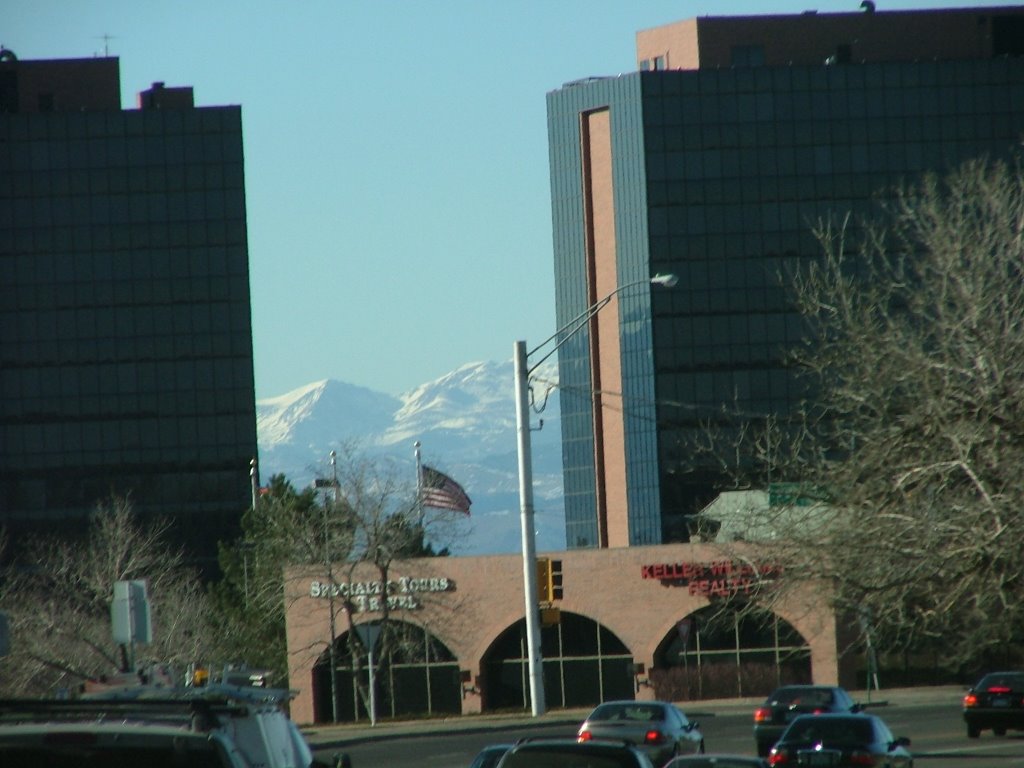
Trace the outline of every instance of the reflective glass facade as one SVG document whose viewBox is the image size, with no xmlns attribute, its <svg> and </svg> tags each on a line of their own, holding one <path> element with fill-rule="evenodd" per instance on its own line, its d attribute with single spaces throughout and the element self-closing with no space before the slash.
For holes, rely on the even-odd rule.
<svg viewBox="0 0 1024 768">
<path fill-rule="evenodd" d="M 257 454 L 241 118 L 239 107 L 49 112 L 0 115 L 0 522 L 15 532 L 76 526 L 96 503 L 114 493 L 129 494 L 141 514 L 170 518 L 193 558 L 208 566 L 215 556 L 217 540 L 234 534 L 251 497 L 249 463 Z"/>
<path fill-rule="evenodd" d="M 580 131 L 582 116 L 594 110 L 608 109 L 611 121 L 616 271 L 620 285 L 660 273 L 675 272 L 680 282 L 671 292 L 656 288 L 623 295 L 619 325 L 622 366 L 621 388 L 628 509 L 608 509 L 607 516 L 628 515 L 630 545 L 686 540 L 685 517 L 713 499 L 718 477 L 711 466 L 702 467 L 684 447 L 703 421 L 717 419 L 724 406 L 755 418 L 786 413 L 803 392 L 783 361 L 783 351 L 801 338 L 801 324 L 779 279 L 789 267 L 820 252 L 810 228 L 821 219 L 873 213 L 887 188 L 980 156 L 1004 156 L 1024 137 L 1024 58 L 648 71 L 570 84 L 548 95 L 557 313 L 562 324 L 587 308 L 588 221 L 581 179 L 586 178 Z M 569 548 L 599 545 L 589 338 L 585 330 L 561 349 L 560 362 L 567 538 Z"/>
</svg>

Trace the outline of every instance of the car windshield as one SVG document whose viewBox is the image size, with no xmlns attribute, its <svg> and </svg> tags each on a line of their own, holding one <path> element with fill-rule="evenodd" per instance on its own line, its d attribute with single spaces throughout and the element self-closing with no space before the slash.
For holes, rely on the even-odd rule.
<svg viewBox="0 0 1024 768">
<path fill-rule="evenodd" d="M 773 702 L 797 706 L 818 707 L 830 706 L 833 702 L 833 693 L 830 689 L 810 688 L 790 688 L 778 690 L 772 697 Z"/>
<path fill-rule="evenodd" d="M 864 744 L 872 742 L 872 722 L 866 719 L 841 718 L 831 719 L 807 716 L 799 719 L 792 724 L 784 736 L 782 741 L 802 743 L 823 743 L 833 745 Z"/>
<path fill-rule="evenodd" d="M 628 704 L 609 704 L 598 707 L 587 720 L 592 722 L 599 721 L 621 721 L 654 722 L 663 720 L 663 712 L 662 707 L 630 703 Z"/>
</svg>

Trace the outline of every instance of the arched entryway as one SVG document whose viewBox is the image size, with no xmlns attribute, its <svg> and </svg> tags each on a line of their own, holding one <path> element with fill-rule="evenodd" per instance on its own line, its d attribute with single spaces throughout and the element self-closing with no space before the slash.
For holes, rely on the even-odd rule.
<svg viewBox="0 0 1024 768">
<path fill-rule="evenodd" d="M 595 705 L 604 700 L 634 697 L 633 655 L 612 632 L 587 617 L 562 611 L 557 624 L 543 627 L 541 631 L 541 650 L 546 704 L 550 708 L 582 707 Z M 530 709 L 526 624 L 524 618 L 506 629 L 491 645 L 481 662 L 481 684 L 482 706 L 485 711 Z"/>
<path fill-rule="evenodd" d="M 378 621 L 363 626 L 371 628 L 370 636 L 376 635 L 374 647 L 374 680 L 376 716 L 381 719 L 424 715 L 461 714 L 461 685 L 458 661 L 446 646 L 422 627 L 390 619 L 385 627 Z M 346 722 L 369 720 L 369 655 L 360 638 L 346 632 L 338 636 L 335 645 L 336 667 L 337 721 Z M 329 651 L 324 651 L 313 670 L 315 722 L 331 722 L 334 716 L 331 700 Z"/>
<path fill-rule="evenodd" d="M 811 655 L 807 641 L 786 621 L 769 611 L 738 610 L 712 605 L 682 618 L 657 647 L 650 677 L 657 698 L 674 701 L 766 695 L 779 685 L 811 682 Z"/>
</svg>

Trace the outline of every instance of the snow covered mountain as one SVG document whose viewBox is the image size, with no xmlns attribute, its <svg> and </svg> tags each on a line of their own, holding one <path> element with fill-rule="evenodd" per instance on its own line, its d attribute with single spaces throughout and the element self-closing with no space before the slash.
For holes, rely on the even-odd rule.
<svg viewBox="0 0 1024 768">
<path fill-rule="evenodd" d="M 398 397 L 333 380 L 315 382 L 285 394 L 257 401 L 257 422 L 261 477 L 265 483 L 274 474 L 285 474 L 297 488 L 310 484 L 318 472 L 323 475 L 330 450 L 354 442 L 364 454 L 388 457 L 408 466 L 412 483 L 415 475 L 414 442 L 420 441 L 423 462 L 450 475 L 465 488 L 473 502 L 470 518 L 460 522 L 451 551 L 457 555 L 509 553 L 521 550 L 517 452 L 512 361 L 472 363 Z M 537 549 L 541 552 L 565 549 L 564 512 L 561 467 L 561 438 L 557 390 L 553 390 L 542 413 L 531 417 Z M 545 380 L 557 379 L 556 367 L 543 370 Z M 543 429 L 536 429 L 543 418 Z"/>
</svg>

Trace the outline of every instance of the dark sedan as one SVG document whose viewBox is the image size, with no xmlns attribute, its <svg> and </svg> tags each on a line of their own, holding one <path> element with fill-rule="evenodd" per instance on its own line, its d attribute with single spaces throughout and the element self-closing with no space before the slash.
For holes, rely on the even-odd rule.
<svg viewBox="0 0 1024 768">
<path fill-rule="evenodd" d="M 844 714 L 858 713 L 863 706 L 858 704 L 844 688 L 836 686 L 814 685 L 790 685 L 777 688 L 754 713 L 754 735 L 758 756 L 766 756 L 772 747 L 793 719 L 802 714 L 839 713 Z"/>
<path fill-rule="evenodd" d="M 547 738 L 523 739 L 505 753 L 497 768 L 655 768 L 648 757 L 638 748 L 627 742 L 597 741 L 581 743 L 567 739 Z"/>
<path fill-rule="evenodd" d="M 811 768 L 913 768 L 913 759 L 908 749 L 911 740 L 903 737 L 895 737 L 881 718 L 867 714 L 820 714 L 798 716 L 787 728 L 768 756 L 769 766 L 795 766 Z"/>
<path fill-rule="evenodd" d="M 593 710 L 579 729 L 577 739 L 582 742 L 605 739 L 622 740 L 635 744 L 647 754 L 655 766 L 661 766 L 676 755 L 700 753 L 704 752 L 704 740 L 697 721 L 690 721 L 680 709 L 670 702 L 621 700 L 602 703 Z"/>
<path fill-rule="evenodd" d="M 1007 730 L 1024 730 L 1024 672 L 1014 671 L 987 673 L 968 691 L 963 700 L 963 714 L 969 738 L 978 738 L 983 730 L 991 729 L 996 736 L 1004 736 Z"/>
</svg>

